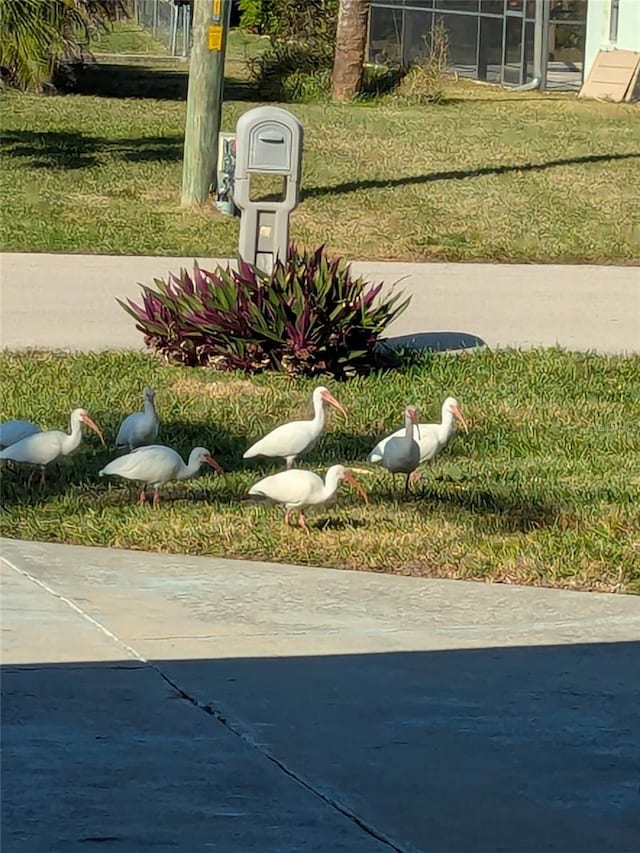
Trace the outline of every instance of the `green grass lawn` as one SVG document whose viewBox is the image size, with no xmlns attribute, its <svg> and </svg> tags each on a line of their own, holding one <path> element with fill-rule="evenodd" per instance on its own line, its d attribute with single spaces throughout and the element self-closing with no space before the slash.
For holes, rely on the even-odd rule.
<svg viewBox="0 0 640 853">
<path fill-rule="evenodd" d="M 76 454 L 51 470 L 45 491 L 26 489 L 26 472 L 3 472 L 2 534 L 10 537 L 181 553 L 240 557 L 429 576 L 464 578 L 640 593 L 640 361 L 636 358 L 578 355 L 554 351 L 507 351 L 431 357 L 407 372 L 378 374 L 331 388 L 350 413 L 347 424 L 331 415 L 327 432 L 315 451 L 299 463 L 320 472 L 332 463 L 346 461 L 367 472 L 358 475 L 371 494 L 368 507 L 344 484 L 336 506 L 310 516 L 311 533 L 284 527 L 281 509 L 242 503 L 250 484 L 279 467 L 266 460 L 242 460 L 247 445 L 281 422 L 309 414 L 310 383 L 270 375 L 250 381 L 240 376 L 171 367 L 142 353 L 63 355 L 29 353 L 0 355 L 0 379 L 3 389 L 0 418 L 32 417 L 49 429 L 63 427 L 73 406 L 86 405 L 112 445 L 121 416 L 139 407 L 143 386 L 154 385 L 162 424 L 159 440 L 187 454 L 194 445 L 208 446 L 229 474 L 223 479 L 209 472 L 192 481 L 168 486 L 159 510 L 136 506 L 137 489 L 120 481 L 104 482 L 96 473 L 112 455 L 90 434 Z M 363 461 L 377 439 L 400 424 L 405 403 L 415 402 L 422 421 L 434 421 L 447 394 L 458 396 L 470 426 L 469 436 L 458 434 L 435 464 L 425 466 L 423 485 L 407 498 L 392 491 L 390 474 Z"/>
<path fill-rule="evenodd" d="M 581 101 L 574 96 L 516 92 L 470 83 L 450 82 L 444 105 L 409 107 L 392 98 L 346 105 L 320 103 L 290 106 L 305 126 L 305 145 L 301 205 L 292 218 L 292 238 L 311 247 L 326 242 L 329 251 L 353 258 L 597 262 L 640 262 L 640 195 L 636 186 L 640 158 L 640 113 L 637 106 Z M 1 107 L 3 163 L 1 241 L 5 250 L 134 254 L 235 255 L 239 223 L 208 210 L 185 211 L 179 207 L 187 78 L 185 62 L 141 60 L 109 61 L 80 74 L 76 94 L 47 97 L 5 94 Z M 240 113 L 256 104 L 243 60 L 260 49 L 260 42 L 233 33 L 230 46 L 223 128 L 232 131 Z M 145 34 L 129 30 L 114 43 L 145 50 Z"/>
<path fill-rule="evenodd" d="M 136 55 L 147 56 L 169 56 L 169 52 L 161 40 L 154 38 L 150 32 L 139 26 L 133 21 L 117 22 L 106 32 L 101 34 L 91 42 L 90 47 L 93 54 L 120 54 L 124 56 Z"/>
</svg>

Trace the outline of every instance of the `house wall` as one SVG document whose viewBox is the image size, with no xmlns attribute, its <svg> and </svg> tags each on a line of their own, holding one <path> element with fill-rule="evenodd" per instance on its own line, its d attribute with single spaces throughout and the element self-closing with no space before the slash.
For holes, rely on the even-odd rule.
<svg viewBox="0 0 640 853">
<path fill-rule="evenodd" d="M 612 4 L 611 0 L 589 0 L 587 14 L 585 56 L 585 80 L 591 68 L 599 50 L 615 48 L 640 51 L 640 0 L 619 0 L 617 41 L 613 44 L 609 39 L 611 8 Z"/>
<path fill-rule="evenodd" d="M 617 47 L 621 49 L 640 51 L 640 2 L 637 0 L 620 0 Z"/>
</svg>

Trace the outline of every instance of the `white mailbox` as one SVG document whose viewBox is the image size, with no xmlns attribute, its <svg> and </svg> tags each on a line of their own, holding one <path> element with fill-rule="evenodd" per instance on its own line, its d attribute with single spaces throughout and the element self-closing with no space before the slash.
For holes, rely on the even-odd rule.
<svg viewBox="0 0 640 853">
<path fill-rule="evenodd" d="M 236 164 L 233 196 L 235 204 L 241 211 L 239 253 L 242 258 L 267 272 L 271 271 L 276 258 L 285 259 L 289 243 L 289 214 L 298 205 L 303 143 L 303 128 L 298 119 L 288 111 L 279 107 L 263 106 L 249 110 L 239 118 L 236 128 Z M 285 186 L 282 200 L 251 200 L 250 175 L 262 174 L 282 176 Z"/>
</svg>

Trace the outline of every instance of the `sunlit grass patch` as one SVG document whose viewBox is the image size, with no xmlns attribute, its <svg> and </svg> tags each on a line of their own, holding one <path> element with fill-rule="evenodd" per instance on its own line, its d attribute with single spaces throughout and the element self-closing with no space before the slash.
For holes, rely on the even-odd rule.
<svg viewBox="0 0 640 853">
<path fill-rule="evenodd" d="M 75 455 L 52 468 L 46 490 L 27 491 L 24 473 L 3 472 L 3 504 L 0 529 L 5 536 L 169 552 L 226 556 L 409 574 L 616 591 L 640 591 L 640 359 L 547 351 L 484 351 L 455 357 L 434 355 L 404 372 L 377 374 L 343 384 L 328 383 L 350 414 L 347 423 L 331 414 L 321 444 L 299 464 L 322 473 L 329 464 L 344 461 L 366 472 L 358 475 L 371 496 L 367 507 L 347 485 L 341 488 L 337 505 L 310 514 L 311 534 L 284 527 L 281 510 L 244 502 L 250 484 L 280 467 L 269 460 L 243 460 L 243 451 L 270 428 L 289 419 L 309 416 L 312 382 L 265 375 L 250 381 L 239 375 L 172 367 L 142 353 L 65 354 L 4 352 L 0 357 L 1 418 L 31 417 L 49 429 L 64 427 L 73 406 L 85 405 L 112 444 L 121 416 L 140 407 L 143 387 L 154 386 L 162 425 L 159 439 L 186 456 L 194 445 L 208 446 L 228 473 L 225 479 L 206 473 L 189 482 L 169 484 L 157 511 L 135 505 L 136 488 L 120 481 L 103 482 L 96 473 L 114 453 L 89 436 Z M 390 474 L 363 461 L 379 437 L 400 426 L 404 405 L 415 403 L 421 421 L 436 421 L 446 395 L 455 394 L 471 427 L 468 435 L 457 435 L 437 461 L 425 467 L 421 486 L 407 498 L 393 490 Z"/>
<path fill-rule="evenodd" d="M 329 252 L 355 259 L 464 260 L 618 263 L 640 262 L 640 204 L 636 176 L 640 159 L 640 114 L 636 106 L 579 100 L 572 94 L 550 95 L 449 81 L 445 103 L 435 106 L 406 106 L 390 98 L 368 103 L 286 105 L 303 122 L 305 134 L 300 206 L 292 217 L 292 239 L 313 248 L 325 242 Z M 1 238 L 5 250 L 232 257 L 237 252 L 238 220 L 207 210 L 184 211 L 180 205 L 188 63 L 181 60 L 144 59 L 144 52 L 157 50 L 135 27 L 108 36 L 109 49 L 141 52 L 140 57 L 91 68 L 78 78 L 78 94 L 50 97 L 6 94 L 1 108 L 3 165 Z M 257 96 L 247 82 L 246 59 L 264 47 L 262 40 L 234 34 L 229 46 L 222 128 L 233 131 L 239 115 L 256 104 Z"/>
</svg>

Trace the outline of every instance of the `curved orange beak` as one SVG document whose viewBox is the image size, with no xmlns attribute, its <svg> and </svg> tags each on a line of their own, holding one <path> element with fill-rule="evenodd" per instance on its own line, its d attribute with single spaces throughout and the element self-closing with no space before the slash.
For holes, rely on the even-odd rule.
<svg viewBox="0 0 640 853">
<path fill-rule="evenodd" d="M 460 410 L 457 406 L 453 406 L 451 410 L 453 415 L 456 420 L 462 427 L 468 435 L 468 427 L 466 422 Z"/>
<path fill-rule="evenodd" d="M 86 414 L 82 414 L 80 418 L 83 423 L 97 434 L 102 442 L 103 446 L 106 446 L 102 432 L 95 422 Z"/>
<path fill-rule="evenodd" d="M 368 496 L 365 490 L 361 484 L 356 478 L 350 471 L 345 471 L 344 478 L 345 481 L 354 487 L 356 491 L 360 494 L 363 499 L 365 504 L 368 504 Z"/>
<path fill-rule="evenodd" d="M 203 459 L 204 462 L 216 471 L 219 475 L 225 476 L 225 472 L 220 465 L 214 458 L 211 454 L 207 454 Z"/>
<path fill-rule="evenodd" d="M 321 394 L 323 401 L 331 405 L 335 408 L 344 416 L 345 420 L 348 418 L 347 413 L 343 406 L 336 400 L 330 392 L 326 391 Z"/>
</svg>

